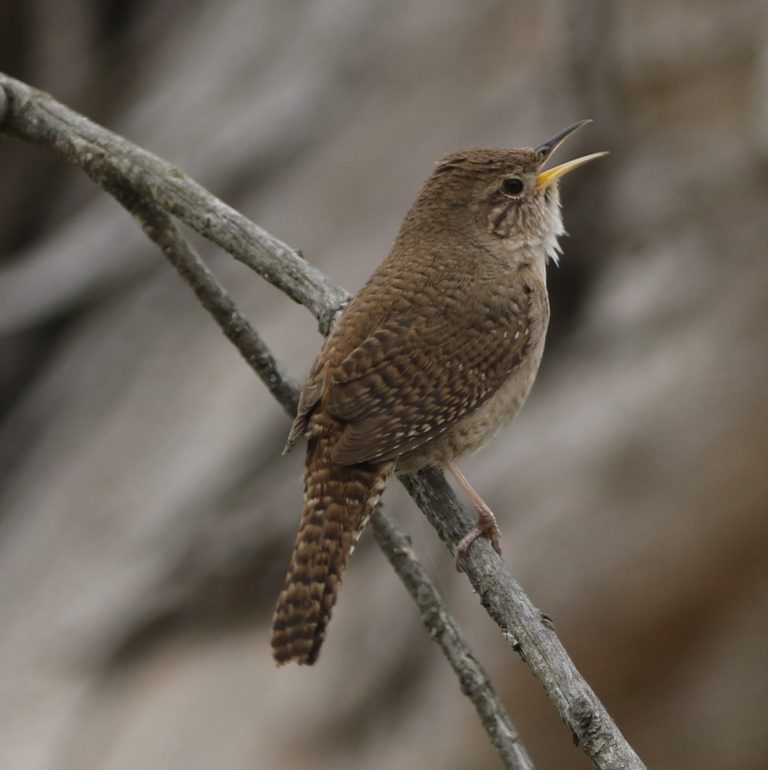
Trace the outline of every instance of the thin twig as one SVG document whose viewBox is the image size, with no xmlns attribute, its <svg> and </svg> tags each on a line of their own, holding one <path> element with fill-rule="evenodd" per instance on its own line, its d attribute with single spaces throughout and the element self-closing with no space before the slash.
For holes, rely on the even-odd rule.
<svg viewBox="0 0 768 770">
<path fill-rule="evenodd" d="M 274 356 L 245 316 L 241 312 L 227 291 L 217 280 L 202 259 L 183 236 L 170 216 L 160 208 L 138 195 L 127 194 L 124 187 L 116 186 L 110 192 L 138 221 L 148 238 L 156 243 L 180 275 L 192 289 L 200 302 L 214 319 L 222 331 L 266 385 L 270 392 L 290 417 L 294 416 L 298 402 L 298 388 L 285 374 Z"/>
<path fill-rule="evenodd" d="M 348 294 L 334 285 L 293 251 L 217 199 L 171 165 L 94 124 L 44 94 L 0 73 L 0 88 L 4 89 L 7 105 L 0 104 L 0 130 L 45 147 L 85 170 L 94 180 L 115 194 L 114 185 L 121 186 L 170 212 L 245 263 L 313 313 L 325 331 Z M 527 662 L 586 754 L 601 770 L 644 770 L 644 766 L 577 669 L 558 639 L 487 542 L 480 540 L 472 547 L 462 564 L 485 607 L 513 646 Z M 452 548 L 474 523 L 470 514 L 462 508 L 439 470 L 429 469 L 401 479 L 443 539 Z"/>
<path fill-rule="evenodd" d="M 467 644 L 425 571 L 413 552 L 409 539 L 379 505 L 372 519 L 373 530 L 378 543 L 416 603 L 425 626 L 433 639 L 438 645 L 459 679 L 462 692 L 471 700 L 491 740 L 507 767 L 533 770 L 533 762 L 521 742 L 517 732 L 482 667 L 469 649 Z"/>
<path fill-rule="evenodd" d="M 409 539 L 379 505 L 372 518 L 374 534 L 380 546 L 417 605 L 431 637 L 439 645 L 458 677 L 461 690 L 474 704 L 482 725 L 508 770 L 533 770 L 533 765 L 501 701 L 484 671 L 470 650 L 428 577 L 408 546 Z M 137 220 L 148 237 L 157 244 L 225 334 L 287 412 L 293 415 L 298 401 L 298 390 L 282 373 L 276 360 L 256 331 L 242 315 L 229 294 L 213 275 L 204 262 L 180 232 L 168 214 L 139 196 L 126 193 L 125 188 L 118 186 L 111 191 L 118 200 Z"/>
</svg>

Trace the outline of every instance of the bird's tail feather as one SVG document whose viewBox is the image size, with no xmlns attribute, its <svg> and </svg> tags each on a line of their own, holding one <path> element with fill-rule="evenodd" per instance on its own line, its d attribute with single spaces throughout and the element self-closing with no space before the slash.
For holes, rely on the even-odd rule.
<svg viewBox="0 0 768 770">
<path fill-rule="evenodd" d="M 331 447 L 339 437 L 342 428 L 335 420 L 316 414 L 310 422 L 304 485 L 304 506 L 284 586 L 278 598 L 273 621 L 272 640 L 273 656 L 278 664 L 294 661 L 300 664 L 312 665 L 318 657 L 348 558 L 382 492 L 393 467 L 393 462 L 366 463 L 346 466 L 330 462 Z"/>
</svg>

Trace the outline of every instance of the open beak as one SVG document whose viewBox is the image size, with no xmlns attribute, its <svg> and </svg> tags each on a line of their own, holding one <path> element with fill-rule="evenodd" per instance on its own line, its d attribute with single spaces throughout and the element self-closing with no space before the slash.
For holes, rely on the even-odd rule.
<svg viewBox="0 0 768 770">
<path fill-rule="evenodd" d="M 537 189 L 542 189 L 547 187 L 554 183 L 562 176 L 591 161 L 609 154 L 607 151 L 602 151 L 583 156 L 563 163 L 539 173 L 536 179 L 536 185 Z"/>
<path fill-rule="evenodd" d="M 593 160 L 608 154 L 606 151 L 589 154 L 563 163 L 539 173 L 536 179 L 536 189 L 543 189 L 549 186 L 566 174 Z M 567 127 L 543 144 L 536 148 L 536 152 L 542 156 L 542 164 L 546 161 L 564 141 L 568 137 L 583 126 L 591 122 L 591 120 L 582 120 Z"/>
</svg>

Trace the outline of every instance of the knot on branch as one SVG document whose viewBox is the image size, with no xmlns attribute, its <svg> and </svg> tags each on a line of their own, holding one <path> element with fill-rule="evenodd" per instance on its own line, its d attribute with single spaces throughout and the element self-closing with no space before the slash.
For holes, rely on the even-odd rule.
<svg viewBox="0 0 768 770">
<path fill-rule="evenodd" d="M 337 322 L 342 313 L 350 303 L 351 297 L 342 301 L 339 305 L 329 308 L 321 313 L 318 319 L 319 332 L 326 338 Z"/>
<path fill-rule="evenodd" d="M 583 745 L 592 746 L 599 737 L 603 730 L 601 715 L 595 704 L 586 698 L 582 697 L 577 699 L 573 704 L 572 709 L 572 713 L 574 721 L 572 737 L 575 745 Z"/>
</svg>

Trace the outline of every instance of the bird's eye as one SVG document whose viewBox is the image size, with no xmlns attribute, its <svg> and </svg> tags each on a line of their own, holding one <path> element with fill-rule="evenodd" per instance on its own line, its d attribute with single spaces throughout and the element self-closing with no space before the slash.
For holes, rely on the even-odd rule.
<svg viewBox="0 0 768 770">
<path fill-rule="evenodd" d="M 518 177 L 510 177 L 503 180 L 501 187 L 501 190 L 504 195 L 511 197 L 518 197 L 524 188 L 523 181 Z"/>
</svg>

